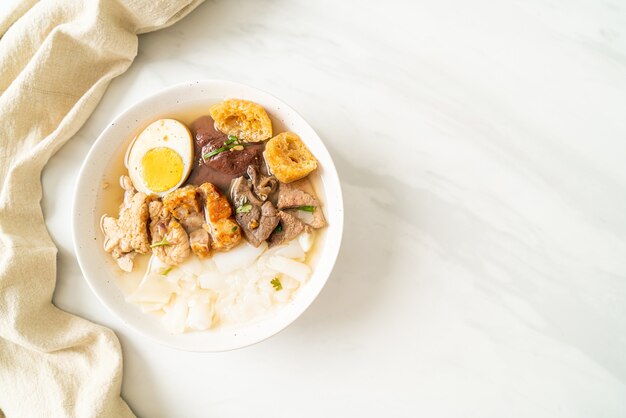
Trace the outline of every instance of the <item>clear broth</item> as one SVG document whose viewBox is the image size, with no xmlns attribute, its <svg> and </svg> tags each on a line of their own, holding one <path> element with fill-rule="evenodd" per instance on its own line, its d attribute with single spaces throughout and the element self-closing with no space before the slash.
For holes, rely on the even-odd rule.
<svg viewBox="0 0 626 418">
<path fill-rule="evenodd" d="M 146 126 L 138 126 L 135 132 L 126 139 L 122 147 L 118 149 L 109 163 L 102 179 L 97 199 L 95 216 L 96 230 L 100 230 L 100 220 L 103 215 L 118 217 L 119 213 L 119 207 L 123 200 L 123 190 L 119 183 L 120 176 L 129 174 L 124 162 L 127 149 L 133 139 Z M 128 273 L 120 270 L 112 257 L 106 257 L 116 273 L 115 278 L 116 283 L 126 297 L 139 285 L 147 269 L 150 254 L 136 256 L 135 265 L 132 272 Z M 162 115 L 157 119 L 168 118 L 175 119 L 190 127 L 193 121 L 202 116 L 207 115 L 210 104 L 204 103 L 200 105 L 194 104 L 182 110 L 171 112 Z M 313 246 L 307 254 L 305 262 L 314 270 L 319 258 L 320 252 L 325 240 L 327 227 L 316 231 Z M 325 204 L 325 195 L 322 182 L 317 171 L 309 174 L 309 179 L 321 203 L 324 214 L 328 221 L 328 216 Z M 285 125 L 274 117 L 268 112 L 272 121 L 274 134 L 286 131 Z M 97 238 L 103 249 L 104 243 L 103 234 L 100 234 Z M 298 297 L 299 289 L 294 297 Z"/>
</svg>

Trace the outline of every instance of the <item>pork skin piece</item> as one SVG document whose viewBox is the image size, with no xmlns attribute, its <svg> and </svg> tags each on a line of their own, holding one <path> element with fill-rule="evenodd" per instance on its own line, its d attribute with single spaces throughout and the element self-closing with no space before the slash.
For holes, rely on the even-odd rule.
<svg viewBox="0 0 626 418">
<path fill-rule="evenodd" d="M 189 237 L 191 250 L 200 258 L 205 258 L 209 256 L 211 252 L 211 240 L 208 231 L 208 225 L 206 225 L 203 206 L 199 195 L 195 186 L 189 185 L 172 192 L 163 197 L 163 204 L 167 211 L 183 226 Z"/>
<path fill-rule="evenodd" d="M 180 223 L 176 221 L 165 207 L 161 201 L 156 200 L 149 203 L 149 211 L 151 220 L 150 225 L 150 230 L 152 238 L 152 247 L 153 252 L 162 262 L 173 266 L 181 264 L 187 258 L 190 253 L 190 247 L 188 235 Z"/>
<path fill-rule="evenodd" d="M 241 240 L 241 234 L 240 229 L 232 216 L 232 209 L 228 200 L 219 190 L 215 185 L 207 182 L 200 185 L 197 189 L 199 195 L 203 200 L 208 228 L 212 239 L 211 248 L 216 251 L 226 251 L 236 246 Z"/>
</svg>

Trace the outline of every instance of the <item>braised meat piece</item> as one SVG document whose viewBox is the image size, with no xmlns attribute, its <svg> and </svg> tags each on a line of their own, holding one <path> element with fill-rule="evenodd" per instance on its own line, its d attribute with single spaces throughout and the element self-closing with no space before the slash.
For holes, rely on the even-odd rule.
<svg viewBox="0 0 626 418">
<path fill-rule="evenodd" d="M 202 227 L 204 220 L 201 203 L 197 196 L 196 188 L 192 186 L 186 186 L 173 191 L 162 198 L 165 207 L 185 228 L 188 233 Z"/>
<path fill-rule="evenodd" d="M 302 221 L 292 214 L 282 211 L 278 211 L 278 215 L 280 219 L 279 224 L 280 228 L 276 228 L 270 236 L 269 241 L 270 248 L 271 247 L 290 241 L 295 238 L 301 233 L 309 228 Z"/>
<path fill-rule="evenodd" d="M 211 143 L 222 143 L 228 140 L 228 135 L 219 131 L 215 127 L 215 121 L 209 115 L 199 117 L 193 122 L 191 126 L 192 135 L 194 136 L 194 147 L 196 159 L 196 164 L 199 165 L 204 164 L 202 153 L 202 148 Z"/>
<path fill-rule="evenodd" d="M 192 250 L 198 257 L 203 258 L 208 257 L 211 253 L 211 241 L 210 236 L 208 231 L 203 228 L 207 226 L 205 223 L 202 228 L 194 230 L 189 234 L 189 238 L 190 246 Z"/>
<path fill-rule="evenodd" d="M 242 176 L 236 179 L 231 187 L 231 198 L 236 207 L 236 213 L 235 217 L 246 238 L 253 246 L 258 247 L 261 243 L 267 239 L 276 227 L 279 221 L 278 212 L 270 201 L 263 201 L 254 193 L 253 188 L 252 181 Z"/>
<path fill-rule="evenodd" d="M 216 185 L 222 192 L 227 192 L 232 180 L 245 174 L 248 165 L 260 165 L 263 161 L 262 155 L 265 145 L 264 143 L 252 144 L 247 144 L 243 150 L 237 151 L 225 151 L 212 156 L 205 160 L 203 156 L 222 147 L 228 140 L 228 136 L 215 128 L 215 121 L 209 116 L 202 116 L 192 123 L 191 130 L 194 137 L 195 152 L 196 156 L 193 169 L 187 183 L 198 186 L 206 182 Z"/>
<path fill-rule="evenodd" d="M 233 204 L 235 208 L 239 207 L 240 208 L 248 203 L 254 206 L 261 206 L 264 202 L 263 200 L 259 199 L 253 191 L 251 181 L 243 176 L 241 176 L 234 180 L 231 186 L 230 193 Z"/>
<path fill-rule="evenodd" d="M 326 227 L 326 222 L 319 200 L 315 197 L 315 193 L 308 179 L 304 179 L 291 183 L 280 183 L 278 193 L 277 208 L 282 210 L 296 217 L 311 227 L 316 229 Z"/>
<path fill-rule="evenodd" d="M 187 234 L 181 224 L 173 218 L 169 211 L 166 209 L 161 201 L 156 200 L 149 203 L 150 223 L 150 230 L 152 238 L 152 243 L 153 253 L 163 262 L 170 265 L 177 265 L 183 262 L 190 253 L 189 239 Z"/>
<path fill-rule="evenodd" d="M 125 190 L 124 199 L 119 210 L 119 218 L 104 216 L 101 225 L 105 237 L 104 242 L 105 251 L 111 253 L 121 269 L 128 272 L 132 271 L 134 258 L 136 253 L 142 254 L 150 252 L 150 241 L 148 236 L 147 223 L 149 215 L 148 210 L 148 202 L 150 198 L 143 193 L 137 192 L 128 176 L 121 176 L 120 183 Z"/>
<path fill-rule="evenodd" d="M 208 232 L 203 211 L 203 207 L 197 192 L 196 187 L 189 185 L 172 192 L 163 197 L 163 204 L 166 210 L 176 218 L 184 228 L 188 235 L 191 249 L 199 257 L 204 258 L 210 256 L 210 237 Z"/>
<path fill-rule="evenodd" d="M 249 212 L 236 214 L 237 221 L 242 228 L 247 239 L 253 246 L 257 247 L 270 236 L 278 224 L 280 219 L 278 215 L 278 212 L 271 203 L 268 201 L 261 206 L 253 206 Z"/>
<path fill-rule="evenodd" d="M 278 184 L 278 180 L 274 176 L 270 176 L 262 174 L 257 166 L 250 165 L 247 170 L 247 173 L 250 179 L 252 185 L 252 189 L 255 195 L 262 201 L 267 200 L 270 195 L 277 189 Z"/>
<path fill-rule="evenodd" d="M 204 183 L 197 188 L 199 195 L 203 200 L 206 215 L 206 219 L 212 240 L 211 246 L 214 251 L 226 251 L 237 245 L 241 239 L 241 234 L 236 222 L 232 217 L 232 209 L 226 197 L 220 192 L 216 186 L 210 183 Z"/>
</svg>

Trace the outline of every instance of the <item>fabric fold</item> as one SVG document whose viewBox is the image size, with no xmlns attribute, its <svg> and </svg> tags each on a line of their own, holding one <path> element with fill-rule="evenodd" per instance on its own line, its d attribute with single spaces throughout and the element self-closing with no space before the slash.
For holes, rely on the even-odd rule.
<svg viewBox="0 0 626 418">
<path fill-rule="evenodd" d="M 38 2 L 24 1 L 0 18 L 0 111 L 4 119 L 0 127 L 0 411 L 9 417 L 73 416 L 88 417 L 115 417 L 134 416 L 120 396 L 122 377 L 122 358 L 118 340 L 111 330 L 69 314 L 55 307 L 51 302 L 56 280 L 56 249 L 46 229 L 40 203 L 42 195 L 40 174 L 47 161 L 84 123 L 97 105 L 111 80 L 125 71 L 131 64 L 137 52 L 137 34 L 171 25 L 194 9 L 202 0 L 100 0 L 87 2 L 78 0 L 43 0 Z"/>
</svg>

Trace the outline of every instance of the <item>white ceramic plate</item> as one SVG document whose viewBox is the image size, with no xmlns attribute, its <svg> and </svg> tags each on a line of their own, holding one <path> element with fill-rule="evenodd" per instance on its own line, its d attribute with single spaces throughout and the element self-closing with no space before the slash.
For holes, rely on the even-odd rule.
<svg viewBox="0 0 626 418">
<path fill-rule="evenodd" d="M 102 303 L 131 328 L 165 345 L 180 349 L 194 351 L 222 351 L 243 347 L 264 340 L 285 328 L 307 309 L 319 293 L 330 275 L 339 251 L 343 228 L 343 205 L 339 179 L 331 157 L 319 137 L 305 120 L 286 104 L 269 94 L 248 86 L 232 82 L 216 80 L 203 80 L 174 85 L 142 100 L 123 112 L 103 131 L 90 150 L 79 174 L 73 204 L 73 238 L 78 261 L 88 284 Z M 101 186 L 112 164 L 120 158 L 131 139 L 142 129 L 156 119 L 184 114 L 190 109 L 207 108 L 217 102 L 230 97 L 242 98 L 259 103 L 269 112 L 277 132 L 291 130 L 299 135 L 319 161 L 317 183 L 322 186 L 324 210 L 328 223 L 321 237 L 323 241 L 316 244 L 319 248 L 310 280 L 296 294 L 294 300 L 263 319 L 236 327 L 173 335 L 165 331 L 158 318 L 142 312 L 137 306 L 126 302 L 119 284 L 122 274 L 109 255 L 103 251 L 103 238 L 99 228 L 99 221 L 103 211 L 103 196 L 107 196 Z"/>
</svg>

